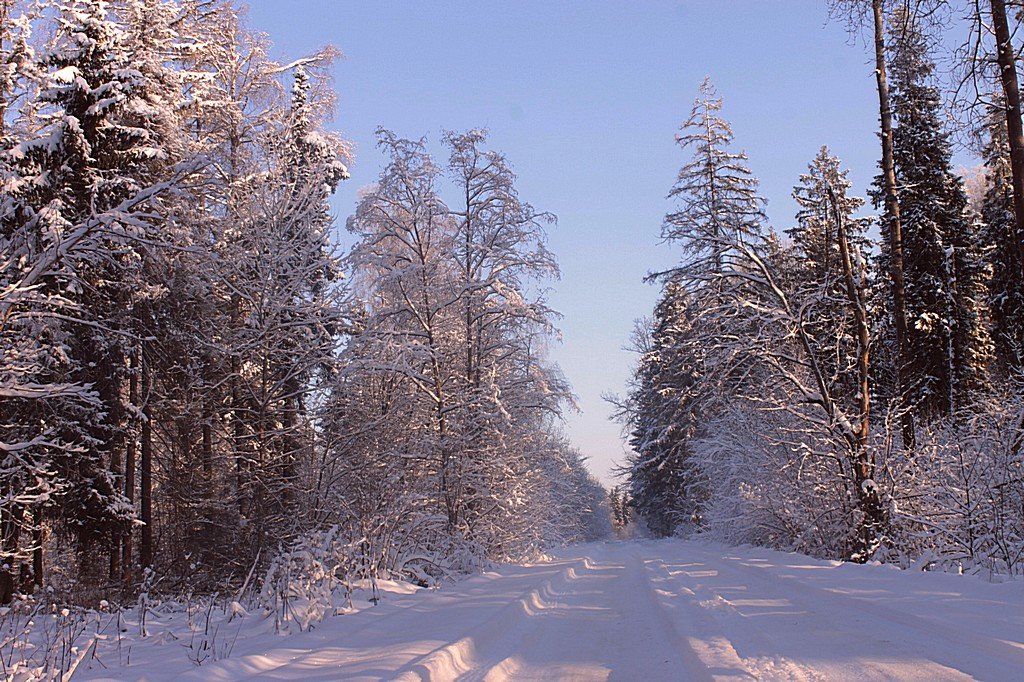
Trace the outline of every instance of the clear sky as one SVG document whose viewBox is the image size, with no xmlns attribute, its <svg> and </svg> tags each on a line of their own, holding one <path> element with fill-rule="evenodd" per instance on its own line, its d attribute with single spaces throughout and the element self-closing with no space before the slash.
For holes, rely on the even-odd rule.
<svg viewBox="0 0 1024 682">
<path fill-rule="evenodd" d="M 346 54 L 334 71 L 340 106 L 333 126 L 356 145 L 351 177 L 333 202 L 341 225 L 354 208 L 359 187 L 374 182 L 383 164 L 372 134 L 379 124 L 408 137 L 428 136 L 435 146 L 442 129 L 489 128 L 492 146 L 507 154 L 518 174 L 521 197 L 559 217 L 549 241 L 563 268 L 550 300 L 562 314 L 563 342 L 553 351 L 578 395 L 581 412 L 567 416 L 567 430 L 600 479 L 611 484 L 610 467 L 625 457 L 619 426 L 609 421 L 610 407 L 600 398 L 603 392 L 622 392 L 634 358 L 624 350 L 635 318 L 651 313 L 658 290 L 642 281 L 645 273 L 673 264 L 679 253 L 659 241 L 660 224 L 671 204 L 665 198 L 685 157 L 673 141 L 679 125 L 687 116 L 701 79 L 709 73 L 725 100 L 724 116 L 732 122 L 738 147 L 744 149 L 768 199 L 768 214 L 778 231 L 790 227 L 795 208 L 789 192 L 821 144 L 826 144 L 851 168 L 856 192 L 863 195 L 876 169 L 879 147 L 875 133 L 877 102 L 869 52 L 861 40 L 852 41 L 841 22 L 829 20 L 824 0 L 691 0 L 687 2 L 522 0 L 512 1 L 351 2 L 339 0 L 251 0 L 250 25 L 271 35 L 277 58 L 296 58 L 329 42 Z"/>
</svg>

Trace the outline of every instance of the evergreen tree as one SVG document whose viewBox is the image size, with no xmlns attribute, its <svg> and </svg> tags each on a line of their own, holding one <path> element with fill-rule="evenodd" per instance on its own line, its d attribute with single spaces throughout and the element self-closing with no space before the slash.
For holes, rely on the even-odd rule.
<svg viewBox="0 0 1024 682">
<path fill-rule="evenodd" d="M 629 493 L 633 506 L 654 534 L 670 536 L 681 526 L 698 523 L 705 494 L 700 472 L 693 461 L 690 446 L 701 424 L 692 392 L 701 375 L 698 336 L 693 328 L 694 311 L 688 309 L 685 293 L 680 285 L 670 280 L 665 285 L 661 299 L 656 307 L 649 340 L 640 341 L 644 347 L 636 371 L 634 387 L 628 398 L 627 422 L 630 428 L 629 441 L 632 451 L 626 467 Z"/>
<path fill-rule="evenodd" d="M 792 240 L 793 262 L 784 268 L 787 284 L 798 299 L 807 302 L 803 309 L 805 326 L 816 347 L 817 354 L 825 365 L 821 370 L 828 378 L 834 396 L 849 409 L 853 409 L 858 391 L 857 360 L 857 331 L 848 303 L 838 220 L 842 220 L 849 246 L 854 253 L 855 267 L 863 262 L 859 255 L 866 245 L 867 220 L 855 218 L 854 214 L 865 203 L 862 199 L 846 195 L 852 184 L 847 177 L 848 171 L 841 169 L 840 160 L 823 146 L 800 179 L 800 184 L 793 189 L 793 196 L 799 207 L 796 226 L 787 231 Z"/>
<path fill-rule="evenodd" d="M 44 127 L 25 145 L 19 162 L 21 175 L 39 180 L 28 184 L 21 199 L 26 223 L 33 224 L 44 242 L 62 234 L 65 251 L 73 241 L 82 253 L 78 258 L 62 259 L 64 271 L 48 283 L 51 294 L 62 296 L 75 311 L 64 321 L 62 361 L 50 372 L 57 379 L 93 388 L 96 400 L 89 408 L 64 410 L 63 438 L 81 444 L 82 451 L 61 466 L 73 484 L 60 496 L 65 528 L 74 528 L 82 554 L 98 542 L 120 537 L 133 514 L 118 482 L 126 449 L 129 417 L 127 359 L 136 333 L 130 316 L 132 293 L 144 289 L 141 273 L 142 243 L 154 238 L 153 223 L 138 209 L 134 215 L 123 211 L 125 203 L 163 183 L 170 183 L 173 174 L 166 170 L 161 108 L 147 100 L 147 77 L 134 66 L 128 38 L 119 19 L 104 1 L 70 0 L 59 7 L 53 43 L 40 58 L 40 67 L 49 71 L 48 80 L 38 99 Z M 157 210 L 159 203 L 154 194 L 145 207 L 147 212 Z M 96 564 L 83 561 L 83 567 L 92 568 Z"/>
<path fill-rule="evenodd" d="M 763 505 L 765 514 L 779 516 L 771 481 L 783 482 L 770 466 L 749 468 L 751 458 L 802 472 L 821 481 L 815 486 L 824 495 L 814 506 L 824 507 L 838 525 L 830 537 L 831 550 L 861 561 L 868 559 L 882 540 L 886 514 L 876 480 L 876 456 L 868 447 L 870 402 L 868 350 L 870 340 L 864 295 L 865 273 L 854 265 L 856 249 L 847 224 L 850 205 L 838 176 L 835 188 L 821 177 L 818 220 L 831 211 L 842 275 L 844 312 L 831 309 L 840 301 L 832 281 L 812 281 L 814 267 L 802 272 L 774 235 L 766 231 L 755 181 L 739 155 L 729 155 L 714 144 L 713 130 L 729 130 L 708 105 L 706 82 L 684 139 L 693 140 L 693 158 L 684 168 L 677 186 L 684 210 L 666 217 L 666 237 L 680 239 L 685 250 L 683 263 L 670 273 L 686 286 L 702 368 L 687 396 L 701 414 L 701 428 L 690 444 L 693 458 L 711 489 L 705 509 L 715 509 L 713 517 Z M 856 343 L 846 341 L 848 357 L 835 358 L 835 342 L 845 335 L 827 327 L 839 321 L 855 330 Z M 810 214 L 804 214 L 810 229 L 800 236 L 804 249 L 816 242 Z M 823 273 L 830 267 L 831 249 L 818 249 Z M 729 135 L 721 134 L 718 145 L 729 142 Z M 808 207 L 815 203 L 813 196 L 803 196 Z M 815 319 L 827 313 L 831 321 Z M 848 378 L 837 380 L 839 370 Z M 673 234 L 674 225 L 685 229 Z"/>
<path fill-rule="evenodd" d="M 339 291 L 336 285 L 341 265 L 330 243 L 331 220 L 326 201 L 348 174 L 341 158 L 345 150 L 338 139 L 322 132 L 316 122 L 306 71 L 300 66 L 294 80 L 291 106 L 282 112 L 284 119 L 258 139 L 266 167 L 245 181 L 251 188 L 251 200 L 235 205 L 239 231 L 226 234 L 225 261 L 221 272 L 237 296 L 238 323 L 227 332 L 227 347 L 237 369 L 233 378 L 239 401 L 233 406 L 236 441 L 244 453 L 237 479 L 239 508 L 245 523 L 248 548 L 252 555 L 296 531 L 303 470 L 309 459 L 309 445 L 312 434 L 312 413 L 307 407 L 314 389 L 324 380 L 333 356 L 341 322 Z"/>
<path fill-rule="evenodd" d="M 978 225 L 969 214 L 961 179 L 952 172 L 948 136 L 942 121 L 942 108 L 939 92 L 931 82 L 934 65 L 927 57 L 928 47 L 925 38 L 908 17 L 906 29 L 893 46 L 889 62 L 893 77 L 894 149 L 903 232 L 908 328 L 908 375 L 916 378 L 910 394 L 911 404 L 926 417 L 949 414 L 987 384 L 987 367 L 992 348 L 986 324 L 985 270 Z"/>
<path fill-rule="evenodd" d="M 677 210 L 667 215 L 662 228 L 662 237 L 680 245 L 685 253 L 679 274 L 690 280 L 713 278 L 727 270 L 735 253 L 728 245 L 734 241 L 744 242 L 757 241 L 762 233 L 763 201 L 757 194 L 757 181 L 746 166 L 747 155 L 728 150 L 734 138 L 731 127 L 719 114 L 723 104 L 708 76 L 700 84 L 699 95 L 676 140 L 680 147 L 690 152 L 691 158 L 680 170 L 669 197 L 678 203 Z"/>
<path fill-rule="evenodd" d="M 689 153 L 689 159 L 681 168 L 669 196 L 677 205 L 677 210 L 666 215 L 662 228 L 662 238 L 681 247 L 683 254 L 679 266 L 657 276 L 670 278 L 686 290 L 690 308 L 697 311 L 693 324 L 708 341 L 702 353 L 719 357 L 711 361 L 723 370 L 703 384 L 702 400 L 721 401 L 751 382 L 762 366 L 752 357 L 749 362 L 736 362 L 735 352 L 744 352 L 735 343 L 750 323 L 750 309 L 735 308 L 736 299 L 751 295 L 752 281 L 737 276 L 748 270 L 750 257 L 765 258 L 772 242 L 765 234 L 764 199 L 758 195 L 758 182 L 747 166 L 747 154 L 729 150 L 733 140 L 731 126 L 719 115 L 723 104 L 707 76 L 701 84 L 691 112 L 675 139 L 680 147 Z"/>
<path fill-rule="evenodd" d="M 996 359 L 1004 373 L 1017 371 L 1024 367 L 1024 295 L 1024 265 L 1020 261 L 1020 246 L 1016 241 L 1016 224 L 1013 203 L 1013 191 L 1004 110 L 1000 104 L 993 104 L 986 120 L 987 139 L 984 149 L 987 187 L 981 209 L 981 217 L 984 224 L 982 236 L 991 273 L 988 302 L 991 316 L 991 327 Z"/>
<path fill-rule="evenodd" d="M 689 445 L 698 427 L 696 411 L 708 413 L 750 382 L 758 362 L 737 361 L 735 342 L 742 334 L 750 316 L 732 304 L 750 284 L 733 275 L 746 270 L 747 250 L 765 253 L 767 245 L 763 235 L 763 201 L 757 194 L 757 182 L 746 165 L 746 155 L 730 151 L 733 135 L 730 126 L 719 114 L 723 105 L 708 77 L 703 80 L 690 114 L 675 141 L 691 155 L 681 169 L 669 195 L 679 207 L 666 216 L 661 232 L 664 239 L 682 246 L 683 258 L 679 266 L 659 275 L 666 285 L 651 330 L 638 333 L 637 348 L 642 354 L 633 380 L 635 384 L 625 403 L 619 406 L 619 415 L 628 426 L 634 452 L 625 470 L 634 507 L 655 534 L 669 535 L 682 523 L 698 520 L 702 497 L 700 478 L 690 461 Z M 704 363 L 714 364 L 720 371 L 705 374 Z"/>
</svg>

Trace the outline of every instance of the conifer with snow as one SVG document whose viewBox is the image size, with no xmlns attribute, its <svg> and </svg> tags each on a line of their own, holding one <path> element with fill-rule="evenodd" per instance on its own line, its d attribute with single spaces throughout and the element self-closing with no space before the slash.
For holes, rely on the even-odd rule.
<svg viewBox="0 0 1024 682">
<path fill-rule="evenodd" d="M 640 352 L 632 389 L 623 408 L 632 452 L 625 468 L 633 508 L 643 518 L 648 529 L 658 535 L 671 536 L 677 529 L 699 523 L 701 507 L 706 495 L 706 485 L 692 454 L 692 443 L 702 424 L 696 405 L 695 391 L 702 372 L 700 336 L 694 328 L 695 311 L 689 308 L 684 289 L 670 279 L 664 286 L 661 300 L 656 307 L 650 330 L 640 327 L 635 342 Z"/>
<path fill-rule="evenodd" d="M 927 41 L 909 17 L 904 32 L 892 47 L 890 66 L 893 77 L 894 149 L 902 221 L 908 326 L 907 347 L 908 375 L 916 378 L 910 394 L 911 406 L 926 416 L 948 415 L 987 385 L 988 360 L 992 351 L 987 325 L 986 276 L 978 224 L 969 214 L 961 179 L 952 172 L 948 134 L 943 127 L 940 95 L 931 81 L 934 65 L 929 59 Z"/>
<path fill-rule="evenodd" d="M 1024 361 L 1024 299 L 1024 265 L 1020 261 L 1021 248 L 1016 239 L 1016 225 L 1013 207 L 1013 191 L 1004 113 L 1001 107 L 993 106 L 986 119 L 987 138 L 984 149 L 987 185 L 981 209 L 986 260 L 991 270 L 988 295 L 994 353 L 1004 373 L 1020 370 Z"/>
<path fill-rule="evenodd" d="M 793 191 L 793 196 L 800 208 L 796 216 L 797 225 L 786 231 L 792 240 L 792 263 L 788 264 L 790 271 L 785 277 L 794 294 L 807 301 L 804 326 L 813 340 L 836 399 L 841 400 L 849 409 L 853 409 L 858 391 L 857 360 L 857 330 L 848 302 L 847 285 L 843 261 L 843 238 L 851 252 L 852 264 L 858 277 L 867 276 L 864 255 L 867 244 L 866 233 L 868 221 L 854 216 L 864 203 L 862 198 L 847 195 L 852 183 L 847 179 L 848 171 L 841 168 L 840 161 L 823 145 Z M 845 235 L 840 235 L 840 219 Z"/>
</svg>

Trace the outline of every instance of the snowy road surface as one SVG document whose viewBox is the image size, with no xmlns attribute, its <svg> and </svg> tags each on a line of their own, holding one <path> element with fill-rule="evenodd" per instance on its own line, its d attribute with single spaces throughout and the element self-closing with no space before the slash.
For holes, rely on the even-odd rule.
<svg viewBox="0 0 1024 682">
<path fill-rule="evenodd" d="M 436 592 L 393 596 L 380 606 L 352 615 L 329 618 L 314 632 L 284 637 L 268 634 L 242 638 L 230 659 L 194 668 L 183 658 L 159 660 L 147 654 L 139 666 L 105 671 L 119 679 L 229 680 L 254 679 L 327 680 L 432 679 L 489 680 L 698 680 L 723 679 L 840 680 L 1019 680 L 1024 679 L 1024 583 L 997 584 L 950 575 L 901 572 L 889 567 L 845 565 L 763 550 L 670 540 L 587 545 L 561 552 L 551 563 L 505 567 Z M 93 669 L 85 677 L 104 673 Z"/>
</svg>

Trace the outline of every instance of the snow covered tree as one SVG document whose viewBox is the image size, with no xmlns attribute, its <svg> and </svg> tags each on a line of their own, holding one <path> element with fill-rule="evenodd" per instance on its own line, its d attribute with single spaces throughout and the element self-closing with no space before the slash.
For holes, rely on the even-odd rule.
<svg viewBox="0 0 1024 682">
<path fill-rule="evenodd" d="M 786 274 L 786 286 L 806 302 L 804 327 L 813 340 L 822 363 L 821 371 L 827 376 L 835 398 L 853 410 L 859 390 L 857 326 L 849 302 L 843 256 L 844 247 L 849 250 L 857 279 L 861 279 L 864 263 L 861 256 L 867 244 L 865 234 L 868 222 L 853 215 L 865 204 L 862 199 L 846 195 L 852 184 L 847 178 L 848 171 L 841 169 L 840 160 L 823 146 L 800 179 L 800 183 L 793 191 L 793 196 L 800 208 L 796 217 L 798 225 L 786 231 L 792 240 L 792 261 Z M 845 232 L 841 236 L 839 220 Z"/>
<path fill-rule="evenodd" d="M 339 332 L 338 261 L 332 254 L 328 198 L 345 174 L 345 144 L 322 128 L 334 100 L 325 78 L 330 49 L 283 67 L 266 58 L 266 41 L 246 30 L 231 2 L 69 0 L 19 17 L 6 2 L 0 45 L 3 63 L 2 192 L 0 281 L 1 417 L 4 425 L 0 513 L 5 557 L 0 596 L 10 598 L 15 576 L 41 581 L 43 531 L 58 529 L 57 543 L 72 542 L 79 551 L 79 578 L 120 579 L 130 588 L 148 567 L 197 580 L 196 565 L 211 580 L 249 567 L 259 548 L 298 524 L 294 510 L 315 476 L 312 393 L 330 366 Z M 36 54 L 27 38 L 30 31 L 53 37 Z M 290 105 L 281 80 L 285 73 L 296 73 Z M 18 567 L 33 554 L 36 567 Z"/>
<path fill-rule="evenodd" d="M 1024 264 L 1024 125 L 1022 121 L 1022 109 L 1016 52 L 1015 48 L 1005 0 L 989 0 L 988 4 L 991 29 L 995 43 L 996 64 L 998 68 L 998 78 L 1002 88 L 1002 96 L 997 100 L 1000 104 L 1005 122 L 1005 143 L 1008 149 L 1009 173 L 1008 179 L 1011 187 L 1011 199 L 1015 222 L 1015 228 L 1011 240 L 1016 251 L 1016 261 Z M 987 24 L 980 6 L 976 6 L 973 15 L 979 26 Z M 1016 13 L 1019 21 L 1019 7 Z"/>
<path fill-rule="evenodd" d="M 736 510 L 727 504 L 747 486 L 756 486 L 767 494 L 783 479 L 768 469 L 750 466 L 750 443 L 764 442 L 764 462 L 781 457 L 787 470 L 814 471 L 822 480 L 816 507 L 828 509 L 839 525 L 831 530 L 828 551 L 864 561 L 876 550 L 883 536 L 886 516 L 876 478 L 876 458 L 868 446 L 870 407 L 869 362 L 870 334 L 865 299 L 866 275 L 857 258 L 856 229 L 847 225 L 852 205 L 836 162 L 811 185 L 815 191 L 800 194 L 805 206 L 801 248 L 810 251 L 817 228 L 834 227 L 836 267 L 841 271 L 839 287 L 829 274 L 816 279 L 814 269 L 799 268 L 765 226 L 755 181 L 740 156 L 716 146 L 709 131 L 729 129 L 716 115 L 720 101 L 710 107 L 706 82 L 683 139 L 693 145 L 693 156 L 680 175 L 676 195 L 683 199 L 683 209 L 666 217 L 665 237 L 682 242 L 685 260 L 669 274 L 688 292 L 700 355 L 700 373 L 689 375 L 696 384 L 688 393 L 703 422 L 687 446 L 709 488 L 707 521 L 714 526 Z M 836 340 L 849 333 L 842 360 L 835 360 Z M 729 136 L 721 134 L 717 145 L 729 142 Z M 846 386 L 836 378 L 841 366 Z M 821 319 L 826 309 L 834 320 Z M 841 320 L 841 329 L 827 328 Z"/>
<path fill-rule="evenodd" d="M 590 542 L 609 538 L 612 534 L 612 503 L 608 492 L 587 470 L 585 457 L 564 438 L 552 432 L 550 441 L 552 448 L 549 452 L 548 463 L 542 467 L 547 489 L 543 501 L 543 506 L 535 503 L 529 512 L 529 516 L 540 516 L 541 525 L 546 527 L 542 535 L 546 546 L 554 546 L 577 542 Z"/>
<path fill-rule="evenodd" d="M 733 240 L 743 242 L 760 236 L 763 218 L 763 200 L 757 196 L 757 182 L 746 165 L 747 155 L 728 150 L 733 138 L 731 127 L 719 114 L 723 104 L 708 76 L 700 85 L 698 97 L 676 140 L 680 147 L 691 152 L 691 158 L 681 169 L 669 196 L 678 203 L 678 209 L 667 215 L 662 230 L 663 238 L 679 244 L 684 251 L 684 261 L 678 272 L 688 280 L 698 280 L 712 273 L 721 273 L 731 265 L 729 258 L 734 255 L 727 247 Z"/>
<path fill-rule="evenodd" d="M 71 171 L 59 192 L 66 211 L 82 217 L 117 204 L 142 187 L 168 178 L 166 140 L 160 107 L 154 107 L 150 94 L 158 98 L 155 86 L 133 63 L 126 32 L 104 2 L 69 3 L 63 10 L 57 42 L 48 62 L 63 84 L 43 97 L 60 108 L 62 120 L 68 122 L 63 131 L 65 154 L 50 162 Z M 88 319 L 73 335 L 69 354 L 82 369 L 73 373 L 77 380 L 95 387 L 103 410 L 86 428 L 98 458 L 105 460 L 112 476 L 120 476 L 128 444 L 130 414 L 135 406 L 128 403 L 128 356 L 134 352 L 134 339 L 140 332 L 132 319 L 134 293 L 145 291 L 145 241 L 160 239 L 145 223 L 127 224 L 128 232 L 104 240 L 102 246 L 111 255 L 83 265 L 79 275 L 82 286 L 78 301 Z M 131 511 L 112 478 L 110 496 L 120 497 L 122 506 Z M 116 542 L 126 529 L 116 529 L 110 541 Z M 112 561 L 121 552 L 111 548 Z M 70 512 L 76 516 L 82 512 L 74 506 Z"/>
<path fill-rule="evenodd" d="M 927 418 L 950 413 L 987 385 L 988 362 L 992 351 L 987 329 L 986 275 L 977 222 L 969 215 L 961 179 L 952 172 L 948 136 L 942 123 L 940 94 L 930 81 L 934 66 L 927 56 L 929 47 L 910 16 L 899 38 L 892 47 L 889 65 L 893 75 L 894 148 L 903 234 L 908 328 L 905 360 L 909 374 L 916 377 L 909 394 L 913 407 Z"/>
<path fill-rule="evenodd" d="M 641 354 L 631 394 L 620 408 L 620 416 L 628 428 L 634 453 L 628 465 L 629 490 L 634 506 L 655 534 L 671 534 L 680 524 L 699 519 L 701 476 L 691 464 L 690 442 L 700 426 L 695 415 L 710 411 L 749 384 L 761 365 L 734 362 L 734 346 L 725 341 L 740 339 L 747 321 L 733 313 L 731 288 L 747 286 L 728 274 L 742 267 L 748 249 L 763 250 L 766 245 L 762 232 L 763 201 L 757 194 L 757 182 L 746 165 L 746 155 L 729 150 L 734 134 L 719 113 L 723 105 L 708 77 L 704 79 L 690 114 L 676 140 L 690 155 L 669 195 L 679 207 L 667 215 L 662 230 L 663 238 L 682 247 L 684 257 L 679 267 L 658 276 L 665 280 L 664 295 L 657 308 L 650 338 L 638 338 Z"/>
<path fill-rule="evenodd" d="M 758 182 L 746 165 L 747 155 L 729 150 L 734 136 L 730 126 L 719 114 L 723 104 L 707 76 L 701 84 L 691 112 L 675 140 L 690 156 L 679 172 L 669 196 L 679 207 L 667 215 L 662 226 L 662 238 L 682 248 L 682 259 L 679 266 L 654 277 L 669 277 L 685 291 L 692 308 L 700 312 L 693 324 L 701 329 L 702 336 L 722 341 L 737 340 L 747 322 L 744 315 L 736 316 L 730 307 L 734 293 L 729 287 L 747 288 L 748 284 L 730 275 L 745 268 L 749 255 L 766 256 L 770 245 L 764 234 L 764 200 L 757 193 Z M 716 385 L 703 392 L 714 402 L 749 384 L 760 367 L 757 361 L 745 366 L 725 360 L 719 367 L 731 369 L 708 379 Z M 724 342 L 707 347 L 710 354 L 721 350 L 730 357 L 735 349 Z"/>
<path fill-rule="evenodd" d="M 1014 214 L 1010 162 L 1003 111 L 997 106 L 992 106 L 986 122 L 987 139 L 984 150 L 987 186 L 981 210 L 981 217 L 984 224 L 983 235 L 987 259 L 991 272 L 988 302 L 995 356 L 1004 373 L 1020 370 L 1024 364 L 1024 316 L 1020 315 L 1024 307 L 1024 266 L 1021 262 Z"/>
<path fill-rule="evenodd" d="M 267 56 L 267 39 L 247 30 L 231 1 L 181 3 L 174 16 L 176 34 L 170 57 L 178 70 L 184 97 L 178 108 L 183 142 L 191 155 L 208 160 L 182 202 L 175 207 L 184 248 L 167 254 L 163 264 L 167 294 L 152 302 L 147 315 L 161 329 L 138 352 L 148 354 L 151 379 L 145 421 L 140 427 L 140 451 L 149 453 L 139 465 L 139 510 L 149 521 L 139 532 L 139 563 L 163 574 L 186 576 L 198 583 L 249 570 L 259 541 L 241 513 L 245 463 L 252 461 L 245 447 L 250 403 L 246 402 L 241 356 L 248 350 L 237 337 L 254 333 L 248 328 L 244 298 L 248 295 L 246 264 L 261 257 L 247 252 L 239 236 L 258 228 L 261 212 L 274 213 L 280 210 L 270 198 L 282 196 L 283 172 L 267 147 L 280 143 L 289 112 L 276 66 Z M 266 201 L 259 182 L 266 179 Z"/>
<path fill-rule="evenodd" d="M 240 232 L 230 235 L 226 253 L 232 257 L 225 272 L 239 300 L 240 316 L 244 323 L 229 331 L 230 350 L 238 370 L 234 380 L 241 395 L 231 416 L 240 423 L 237 443 L 245 453 L 239 461 L 237 492 L 242 516 L 248 519 L 255 551 L 278 539 L 293 520 L 298 497 L 300 465 L 307 457 L 312 428 L 306 406 L 309 394 L 332 357 L 340 320 L 340 310 L 333 284 L 341 268 L 332 252 L 330 242 L 331 219 L 325 202 L 348 173 L 340 159 L 344 149 L 340 141 L 319 131 L 313 126 L 306 75 L 300 67 L 296 75 L 292 104 L 286 126 L 265 141 L 268 167 L 253 179 L 253 203 L 239 207 Z"/>
<path fill-rule="evenodd" d="M 131 297 L 144 288 L 141 263 L 147 245 L 161 240 L 155 217 L 166 208 L 161 198 L 190 171 L 186 166 L 178 167 L 168 145 L 174 130 L 165 117 L 165 107 L 154 106 L 154 73 L 136 69 L 125 19 L 104 2 L 61 2 L 52 17 L 55 27 L 51 43 L 36 57 L 32 77 L 38 84 L 18 111 L 19 144 L 7 147 L 11 181 L 4 219 L 18 265 L 6 272 L 9 287 L 2 303 L 15 317 L 34 318 L 33 328 L 20 328 L 42 346 L 32 377 L 40 403 L 24 407 L 38 414 L 47 475 L 59 483 L 59 494 L 48 495 L 45 509 L 34 510 L 37 524 L 45 511 L 76 538 L 86 571 L 99 565 L 86 560 L 86 550 L 110 547 L 111 571 L 116 570 L 117 541 L 134 515 L 118 481 L 125 453 L 130 449 L 127 426 L 134 406 L 129 401 L 127 360 L 137 331 L 132 319 Z M 34 420 L 19 420 L 24 428 Z"/>
<path fill-rule="evenodd" d="M 440 171 L 426 153 L 422 142 L 404 140 L 383 129 L 379 133 L 379 144 L 387 150 L 391 160 L 373 191 L 364 197 L 347 227 L 360 238 L 349 257 L 355 287 L 365 298 L 370 318 L 356 340 L 365 350 L 354 356 L 361 371 L 391 371 L 419 396 L 426 409 L 428 436 L 421 441 L 419 455 L 436 468 L 438 494 L 451 532 L 459 525 L 459 492 L 455 474 L 458 433 L 454 432 L 451 415 L 459 408 L 458 371 L 462 363 L 452 339 L 451 317 L 459 314 L 457 274 L 449 257 L 453 250 L 451 216 L 435 190 Z"/>
<path fill-rule="evenodd" d="M 612 522 L 615 530 L 622 531 L 629 524 L 631 513 L 631 506 L 627 491 L 625 486 L 620 484 L 613 487 L 609 494 Z"/>
<path fill-rule="evenodd" d="M 881 151 L 878 201 L 885 206 L 881 224 L 884 246 L 887 256 L 883 261 L 889 278 L 889 290 L 891 298 L 892 338 L 893 375 L 903 444 L 905 449 L 913 451 L 915 441 L 915 425 L 914 412 L 908 404 L 912 380 L 909 357 L 909 329 L 904 262 L 906 253 L 894 155 L 893 108 L 886 48 L 891 27 L 888 14 L 891 7 L 886 0 L 830 0 L 831 10 L 845 16 L 849 26 L 854 27 L 870 23 L 871 30 L 879 113 L 879 132 Z"/>
<path fill-rule="evenodd" d="M 706 487 L 692 455 L 692 442 L 702 424 L 696 405 L 694 391 L 702 373 L 699 333 L 693 328 L 695 311 L 689 309 L 684 289 L 670 279 L 665 285 L 661 299 L 656 307 L 651 329 L 639 328 L 634 343 L 640 353 L 633 387 L 621 412 L 629 432 L 629 441 L 632 452 L 625 468 L 632 505 L 652 533 L 664 536 L 672 535 L 678 528 L 699 523 L 701 506 L 706 496 Z"/>
<path fill-rule="evenodd" d="M 977 399 L 948 419 L 931 424 L 922 433 L 920 454 L 912 460 L 892 462 L 892 474 L 898 483 L 898 496 L 891 532 L 893 539 L 890 560 L 904 565 L 934 563 L 944 570 L 975 574 L 1021 574 L 1024 570 L 1024 483 L 1020 475 L 1024 462 L 1020 435 L 1022 408 L 1020 381 L 1011 381 L 995 390 L 991 396 Z"/>
<path fill-rule="evenodd" d="M 439 198 L 443 174 L 427 152 L 423 141 L 405 140 L 381 129 L 378 139 L 391 158 L 377 185 L 364 196 L 348 227 L 358 238 L 348 259 L 354 291 L 352 337 L 339 360 L 339 379 L 327 412 L 327 430 L 344 463 L 339 489 L 378 519 L 389 516 L 374 501 L 392 505 L 392 514 L 415 510 L 404 529 L 391 528 L 392 540 L 371 539 L 377 563 L 403 541 L 468 567 L 484 559 L 506 559 L 535 552 L 551 534 L 550 511 L 562 489 L 552 479 L 565 473 L 563 450 L 552 437 L 552 419 L 569 393 L 559 372 L 546 362 L 546 341 L 553 329 L 553 315 L 542 299 L 528 294 L 540 278 L 557 274 L 557 268 L 545 245 L 544 223 L 550 218 L 519 199 L 509 165 L 501 154 L 484 149 L 484 133 L 448 134 L 445 141 L 451 152 L 448 171 L 461 203 L 454 211 Z M 371 523 L 383 534 L 388 523 Z M 387 476 L 375 474 L 383 466 Z"/>
<path fill-rule="evenodd" d="M 450 151 L 448 172 L 460 200 L 452 210 L 454 221 L 453 257 L 460 279 L 459 304 L 464 320 L 464 333 L 457 343 L 464 347 L 465 365 L 461 372 L 466 397 L 459 416 L 464 442 L 457 456 L 464 460 L 458 466 L 466 499 L 458 503 L 472 517 L 492 506 L 489 496 L 509 497 L 509 491 L 500 490 L 515 477 L 496 464 L 505 459 L 495 447 L 517 428 L 545 430 L 527 414 L 557 414 L 568 392 L 559 377 L 541 365 L 532 345 L 554 329 L 554 315 L 541 296 L 529 297 L 528 286 L 558 276 L 558 265 L 546 246 L 545 225 L 554 222 L 554 216 L 538 211 L 518 196 L 513 171 L 504 155 L 486 148 L 486 132 L 474 129 L 463 134 L 448 132 L 443 140 Z"/>
<path fill-rule="evenodd" d="M 13 141 L 10 129 L 11 125 L 18 116 L 18 105 L 27 99 L 29 92 L 28 84 L 37 74 L 35 67 L 34 51 L 31 40 L 33 22 L 38 20 L 39 9 L 30 3 L 13 0 L 0 0 L 0 141 L 6 149 Z"/>
</svg>

